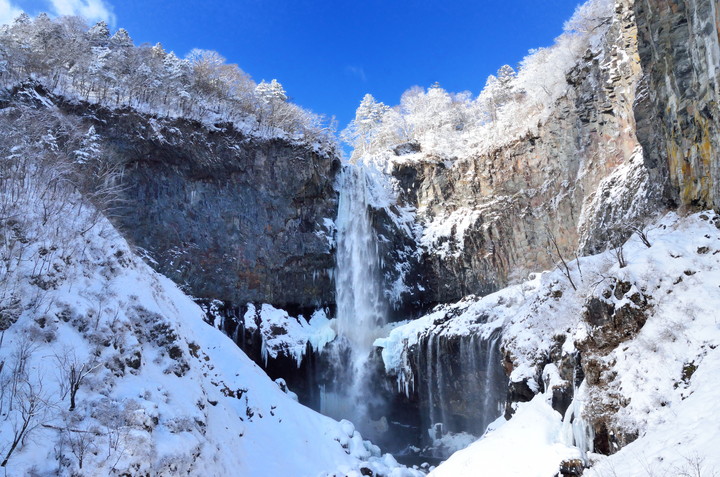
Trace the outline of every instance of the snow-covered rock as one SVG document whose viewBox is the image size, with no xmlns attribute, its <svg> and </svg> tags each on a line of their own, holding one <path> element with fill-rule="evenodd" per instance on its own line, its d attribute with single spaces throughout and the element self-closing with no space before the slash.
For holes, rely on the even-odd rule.
<svg viewBox="0 0 720 477">
<path fill-rule="evenodd" d="M 503 358 L 493 365 L 505 368 L 511 379 L 507 418 L 492 424 L 485 436 L 438 467 L 434 475 L 475 475 L 473 469 L 480 467 L 507 475 L 554 476 L 563 462 L 571 467 L 577 460 L 592 467 L 588 475 L 646 475 L 648 466 L 678 475 L 698 468 L 707 472 L 720 467 L 717 454 L 711 447 L 718 432 L 716 410 L 719 396 L 712 377 L 717 371 L 720 328 L 715 312 L 720 306 L 720 216 L 710 211 L 682 217 L 672 212 L 632 237 L 622 247 L 569 262 L 568 267 L 536 274 L 530 280 L 481 298 L 470 298 L 393 329 L 388 336 L 375 342 L 382 347 L 386 370 L 402 384 L 411 382 L 427 371 L 412 364 L 413 348 L 429 337 L 486 335 L 493 327 L 502 329 Z M 408 386 L 400 386 L 399 392 L 408 392 Z"/>
<path fill-rule="evenodd" d="M 398 465 L 348 426 L 303 407 L 271 379 L 220 331 L 206 324 L 204 310 L 167 278 L 153 271 L 76 187 L 72 170 L 52 142 L 51 134 L 35 143 L 32 127 L 15 136 L 13 127 L 6 124 L 0 185 L 1 229 L 0 257 L 0 460 L 8 475 L 232 475 L 255 476 L 280 475 L 359 475 L 363 467 L 381 475 L 419 475 Z M 326 326 L 328 319 L 318 316 L 300 327 Z M 260 311 L 282 320 L 285 314 L 269 308 Z M 316 345 L 330 336 L 320 332 Z M 43 122 L 35 124 L 44 135 Z"/>
</svg>

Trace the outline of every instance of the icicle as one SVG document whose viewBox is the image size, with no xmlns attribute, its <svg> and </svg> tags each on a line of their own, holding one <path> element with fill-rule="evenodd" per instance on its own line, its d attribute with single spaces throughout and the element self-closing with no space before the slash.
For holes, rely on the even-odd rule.
<svg viewBox="0 0 720 477">
<path fill-rule="evenodd" d="M 268 351 L 264 337 L 261 332 L 261 357 L 263 361 L 265 367 L 267 367 L 268 357 Z"/>
<path fill-rule="evenodd" d="M 563 421 L 563 440 L 568 445 L 577 447 L 581 452 L 583 461 L 587 462 L 587 453 L 594 450 L 593 442 L 594 438 L 594 432 L 591 426 L 583 419 L 582 414 L 585 405 L 586 393 L 586 384 L 584 380 L 580 386 L 574 389 L 573 399 L 564 416 Z"/>
</svg>

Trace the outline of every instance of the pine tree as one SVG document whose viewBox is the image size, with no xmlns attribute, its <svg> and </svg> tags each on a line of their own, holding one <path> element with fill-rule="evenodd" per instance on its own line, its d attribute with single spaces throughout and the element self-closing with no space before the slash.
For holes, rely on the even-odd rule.
<svg viewBox="0 0 720 477">
<path fill-rule="evenodd" d="M 111 44 L 116 47 L 121 47 L 125 48 L 133 46 L 133 42 L 128 32 L 124 28 L 120 28 L 110 39 Z"/>
<path fill-rule="evenodd" d="M 357 150 L 363 152 L 367 152 L 371 147 L 374 138 L 377 134 L 377 129 L 382 122 L 384 117 L 390 108 L 383 103 L 376 101 L 374 97 L 370 94 L 366 94 L 363 98 L 356 112 L 355 118 L 345 130 L 341 134 L 342 139 L 350 144 Z"/>
<path fill-rule="evenodd" d="M 110 31 L 106 22 L 104 21 L 100 21 L 87 31 L 87 35 L 93 46 L 107 46 L 109 42 L 110 36 Z"/>
</svg>

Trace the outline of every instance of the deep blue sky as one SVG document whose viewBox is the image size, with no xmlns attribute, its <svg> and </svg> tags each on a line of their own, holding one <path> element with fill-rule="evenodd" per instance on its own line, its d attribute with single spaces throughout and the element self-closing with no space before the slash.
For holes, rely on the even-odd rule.
<svg viewBox="0 0 720 477">
<path fill-rule="evenodd" d="M 351 118 L 363 95 L 368 92 L 387 104 L 397 104 L 403 91 L 414 85 L 428 86 L 437 80 L 446 90 L 479 92 L 488 76 L 505 63 L 515 66 L 532 48 L 550 45 L 555 37 L 562 33 L 562 23 L 570 17 L 579 0 L 447 0 L 443 1 L 345 0 L 244 0 L 222 1 L 180 0 L 103 0 L 115 15 L 115 26 L 126 28 L 136 43 L 160 43 L 182 57 L 193 48 L 214 49 L 258 80 L 278 78 L 295 102 L 318 113 L 337 116 L 342 129 Z M 42 0 L 10 0 L 13 4 L 32 12 Z M 91 4 L 100 0 L 54 0 L 61 3 Z"/>
</svg>

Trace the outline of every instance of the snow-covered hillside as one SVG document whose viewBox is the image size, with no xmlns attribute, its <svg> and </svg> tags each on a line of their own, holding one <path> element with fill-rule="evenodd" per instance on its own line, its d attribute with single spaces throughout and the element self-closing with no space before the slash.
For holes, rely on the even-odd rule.
<svg viewBox="0 0 720 477">
<path fill-rule="evenodd" d="M 102 21 L 91 28 L 76 17 L 23 16 L 0 28 L 0 473 L 9 476 L 415 476 L 580 476 L 720 476 L 720 394 L 715 382 L 720 370 L 720 129 L 720 41 L 716 0 L 586 0 L 551 47 L 533 50 L 516 69 L 503 65 L 478 95 L 449 93 L 439 85 L 408 90 L 393 109 L 367 95 L 343 136 L 354 148 L 351 161 L 341 160 L 332 124 L 292 103 L 278 81 L 256 83 L 212 50 L 194 50 L 183 60 L 159 45 L 135 45 L 125 29 L 112 33 Z M 360 431 L 404 462 L 426 463 L 409 469 L 362 437 Z"/>
<path fill-rule="evenodd" d="M 637 233 L 621 248 L 568 263 L 569 277 L 562 268 L 531 276 L 530 280 L 487 296 L 439 308 L 436 312 L 393 330 L 387 339 L 379 340 L 387 370 L 397 376 L 402 389 L 414 373 L 407 360 L 410 348 L 428 333 L 443 335 L 485 334 L 501 326 L 506 366 L 514 383 L 524 383 L 537 395 L 528 402 L 513 404 L 514 416 L 507 422 L 500 417 L 479 441 L 452 456 L 431 475 L 445 476 L 477 475 L 477 468 L 492 475 L 553 477 L 563 461 L 570 467 L 581 462 L 592 467 L 583 475 L 601 476 L 708 475 L 720 467 L 720 456 L 713 447 L 720 438 L 718 423 L 720 395 L 714 381 L 720 371 L 720 322 L 716 311 L 720 308 L 720 218 L 712 211 L 681 217 L 672 212 L 645 230 L 649 248 Z M 569 389 L 574 398 L 563 415 L 558 411 L 558 392 Z"/>
<path fill-rule="evenodd" d="M 400 468 L 390 456 L 381 456 L 379 449 L 363 439 L 350 422 L 336 422 L 301 405 L 284 392 L 227 337 L 204 322 L 203 310 L 174 284 L 147 266 L 79 188 L 72 159 L 61 155 L 50 133 L 35 142 L 30 129 L 17 136 L 5 122 L 0 188 L 0 458 L 5 475 L 217 475 L 270 476 L 360 475 L 362 468 L 381 475 L 418 475 L 416 471 Z M 13 116 L 12 108 L 3 111 L 4 116 Z"/>
</svg>

